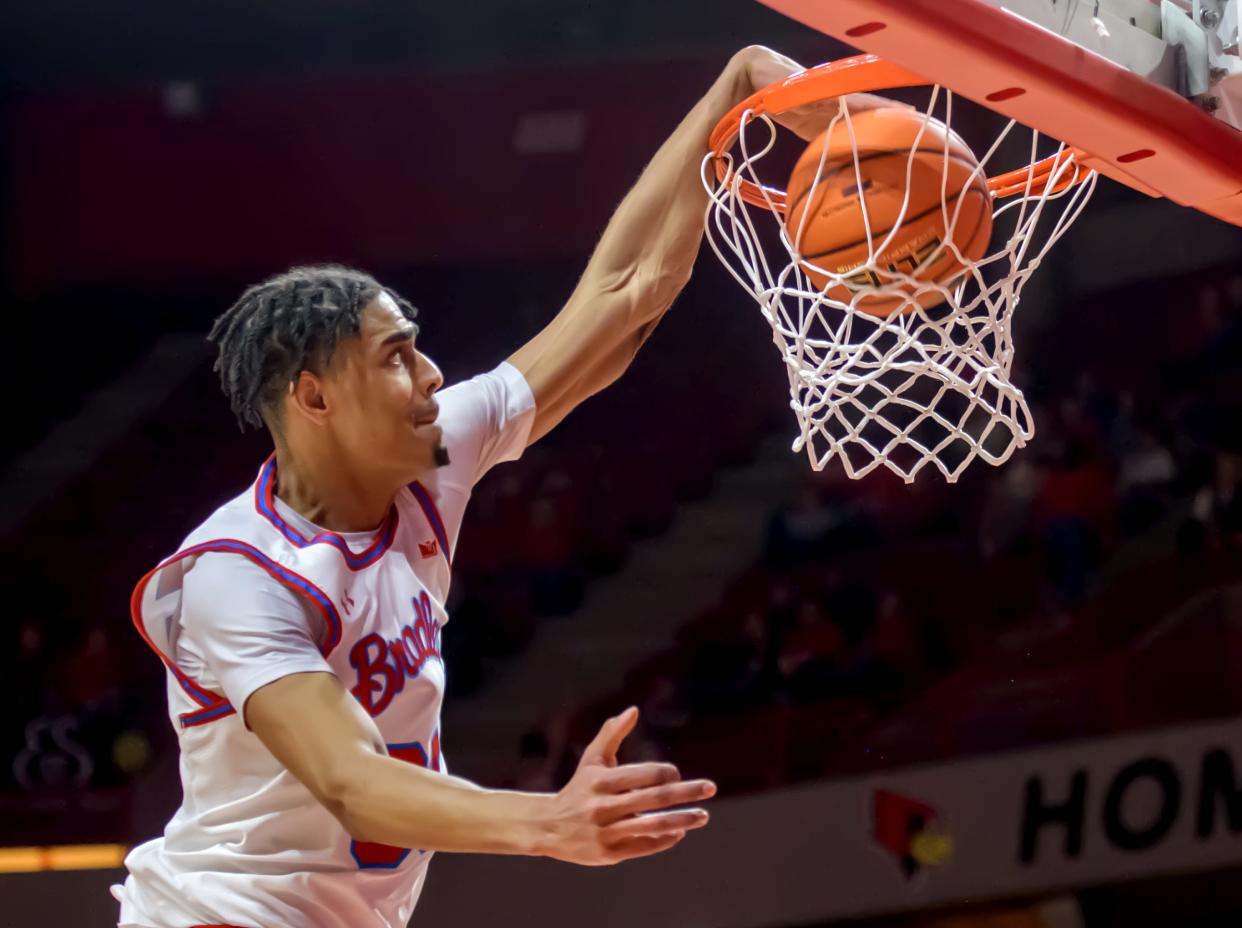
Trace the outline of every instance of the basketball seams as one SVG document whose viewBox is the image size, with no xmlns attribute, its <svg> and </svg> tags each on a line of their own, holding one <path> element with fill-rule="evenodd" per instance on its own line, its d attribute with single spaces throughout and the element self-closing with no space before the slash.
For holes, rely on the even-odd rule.
<svg viewBox="0 0 1242 928">
<path fill-rule="evenodd" d="M 957 278 L 968 267 L 957 260 L 956 255 L 946 249 L 935 266 L 923 269 L 921 273 L 933 280 L 946 276 L 942 284 Z M 881 316 L 889 315 L 903 302 L 901 298 L 894 297 L 887 300 L 873 296 L 864 299 L 858 306 L 859 311 L 872 315 Z M 983 228 L 985 221 L 989 221 L 989 237 L 990 229 L 991 210 L 986 208 L 978 211 L 975 227 L 959 248 L 965 256 L 972 253 L 971 249 Z M 972 194 L 985 196 L 984 192 L 973 186 L 956 199 Z M 942 270 L 938 270 L 946 261 L 957 265 L 957 270 L 949 275 L 947 266 Z M 911 293 L 908 287 L 901 285 L 904 293 Z M 921 298 L 915 300 L 926 308 L 929 304 L 922 304 Z M 819 256 L 802 256 L 808 259 Z M 845 289 L 839 285 L 834 289 Z M 938 297 L 935 302 L 940 302 Z"/>
<path fill-rule="evenodd" d="M 892 156 L 903 156 L 908 160 L 912 154 L 934 154 L 944 157 L 945 151 L 943 147 L 931 148 L 903 149 L 897 148 L 872 151 L 866 155 L 861 155 L 856 159 L 851 158 L 848 162 L 843 160 L 829 172 L 820 175 L 816 187 L 834 177 L 848 166 L 852 169 L 855 163 L 860 165 L 879 157 Z M 786 217 L 791 216 L 805 197 L 810 193 L 812 184 L 808 184 L 791 203 L 786 204 Z M 955 152 L 950 149 L 948 161 L 966 161 L 973 169 L 978 165 L 973 155 L 967 156 Z M 793 186 L 793 180 L 797 178 L 799 172 L 796 165 L 789 186 Z M 824 165 L 837 165 L 837 162 L 830 159 Z"/>
<path fill-rule="evenodd" d="M 903 217 L 902 224 L 914 222 L 927 217 L 944 208 L 952 210 L 958 201 L 964 197 L 974 193 L 983 197 L 985 204 L 991 199 L 985 180 L 982 184 L 976 183 L 954 197 L 947 203 L 940 201 L 916 215 Z M 859 240 L 830 248 L 813 254 L 801 254 L 802 258 L 812 259 L 836 252 L 843 251 L 858 247 L 867 243 L 868 239 Z M 973 241 L 973 237 L 982 222 L 982 217 L 985 212 L 990 215 L 990 210 L 980 210 L 980 215 L 977 220 L 975 229 L 969 241 Z M 891 231 L 891 227 L 879 232 L 872 232 L 871 240 L 887 235 Z"/>
<path fill-rule="evenodd" d="M 809 145 L 797 162 L 788 182 L 785 224 L 790 242 L 811 282 L 840 301 L 850 301 L 851 285 L 828 282 L 835 272 L 812 269 L 807 264 L 822 260 L 830 267 L 855 269 L 880 289 L 877 295 L 861 297 L 854 306 L 858 311 L 879 316 L 889 315 L 907 297 L 924 306 L 942 301 L 937 291 L 920 292 L 922 283 L 952 281 L 987 251 L 993 212 L 989 181 L 969 146 L 940 122 L 902 111 L 893 118 L 858 124 L 850 143 L 838 133 L 825 133 Z M 887 282 L 877 273 L 882 263 L 909 274 L 912 283 Z M 950 237 L 948 227 L 951 216 L 958 218 Z M 862 189 L 846 186 L 851 177 Z M 974 211 L 974 223 L 961 210 Z"/>
</svg>

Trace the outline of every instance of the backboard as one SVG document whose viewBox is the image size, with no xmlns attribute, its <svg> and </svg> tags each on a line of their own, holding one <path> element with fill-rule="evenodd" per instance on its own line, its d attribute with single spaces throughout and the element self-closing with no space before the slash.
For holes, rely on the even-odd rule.
<svg viewBox="0 0 1242 928">
<path fill-rule="evenodd" d="M 866 51 L 1088 153 L 1092 169 L 1153 196 L 1162 196 L 1242 227 L 1242 59 L 1238 55 L 1239 0 L 920 0 L 762 0 L 766 5 L 857 48 Z"/>
</svg>

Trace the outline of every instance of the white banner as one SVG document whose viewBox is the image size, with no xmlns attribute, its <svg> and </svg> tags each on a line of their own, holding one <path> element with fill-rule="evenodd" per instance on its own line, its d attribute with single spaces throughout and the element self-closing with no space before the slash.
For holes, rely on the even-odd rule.
<svg viewBox="0 0 1242 928">
<path fill-rule="evenodd" d="M 1242 719 L 1113 738 L 938 766 L 906 769 L 872 779 L 830 782 L 712 804 L 713 822 L 670 854 L 605 870 L 578 869 L 545 861 L 439 855 L 432 865 L 415 924 L 492 927 L 501 919 L 602 928 L 751 928 L 874 914 L 1132 879 L 1140 876 L 1242 864 Z"/>
</svg>

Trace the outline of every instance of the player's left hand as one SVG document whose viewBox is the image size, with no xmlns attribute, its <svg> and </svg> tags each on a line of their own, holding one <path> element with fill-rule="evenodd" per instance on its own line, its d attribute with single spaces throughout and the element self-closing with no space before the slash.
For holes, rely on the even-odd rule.
<svg viewBox="0 0 1242 928">
<path fill-rule="evenodd" d="M 733 64 L 740 69 L 743 79 L 743 98 L 804 70 L 804 66 L 784 55 L 764 46 L 756 45 L 742 49 L 733 59 Z M 797 108 L 773 117 L 777 123 L 807 141 L 813 140 L 827 129 L 831 121 L 839 112 L 842 98 L 830 98 Z M 860 93 L 847 95 L 846 99 L 851 114 L 887 106 L 908 106 L 906 104 L 872 94 Z"/>
<path fill-rule="evenodd" d="M 663 852 L 679 843 L 687 832 L 707 825 L 708 814 L 700 808 L 676 808 L 708 799 L 716 793 L 715 783 L 705 780 L 682 781 L 676 766 L 664 763 L 639 763 L 618 766 L 617 755 L 622 741 L 635 727 L 639 711 L 633 707 L 607 721 L 586 749 L 570 782 L 554 797 L 551 819 L 546 830 L 551 839 L 541 852 L 558 860 L 587 865 L 606 865 Z"/>
</svg>

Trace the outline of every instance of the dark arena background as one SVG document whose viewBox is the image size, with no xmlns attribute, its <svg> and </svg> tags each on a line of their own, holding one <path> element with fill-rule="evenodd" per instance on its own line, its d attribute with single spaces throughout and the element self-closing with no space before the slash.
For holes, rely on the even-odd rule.
<svg viewBox="0 0 1242 928">
<path fill-rule="evenodd" d="M 664 856 L 594 871 L 543 860 L 439 854 L 412 924 L 760 928 L 832 925 L 1093 928 L 1238 924 L 1242 900 L 1242 232 L 1103 180 L 1089 210 L 1042 266 L 1017 313 L 1017 382 L 1033 401 L 1038 437 L 999 469 L 978 462 L 953 486 L 928 469 L 910 486 L 883 471 L 854 482 L 789 450 L 796 431 L 780 357 L 755 306 L 704 247 L 692 281 L 624 377 L 522 456 L 478 485 L 462 531 L 444 639 L 448 677 L 443 746 L 453 771 L 489 786 L 556 791 L 605 715 L 636 703 L 643 717 L 623 759 L 666 759 L 721 786 L 710 826 Z M 762 43 L 810 65 L 849 51 L 750 0 L 413 4 L 273 0 L 188 6 L 48 0 L 0 10 L 0 299 L 4 323 L 0 541 L 5 616 L 0 633 L 0 926 L 106 928 L 118 918 L 109 890 L 127 848 L 158 833 L 180 799 L 175 735 L 166 713 L 164 668 L 133 630 L 128 607 L 133 584 L 215 508 L 247 486 L 270 449 L 266 435 L 240 434 L 213 371 L 207 328 L 248 284 L 294 264 L 334 260 L 366 269 L 420 307 L 420 343 L 453 382 L 497 365 L 561 309 L 613 209 L 658 147 L 739 47 Z"/>
</svg>

